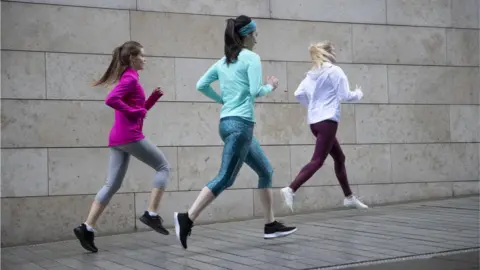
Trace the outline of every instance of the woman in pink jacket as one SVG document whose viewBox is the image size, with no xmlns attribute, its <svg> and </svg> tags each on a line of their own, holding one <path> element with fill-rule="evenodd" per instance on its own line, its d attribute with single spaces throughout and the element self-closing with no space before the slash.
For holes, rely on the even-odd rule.
<svg viewBox="0 0 480 270">
<path fill-rule="evenodd" d="M 94 232 L 93 227 L 113 196 L 120 188 L 126 172 L 131 155 L 153 168 L 156 172 L 153 182 L 153 188 L 151 194 L 148 208 L 140 218 L 142 222 L 156 231 L 166 235 L 170 233 L 162 226 L 163 220 L 156 212 L 168 181 L 170 172 L 170 166 L 163 153 L 153 144 L 146 139 L 142 132 L 143 122 L 148 110 L 152 108 L 163 94 L 161 88 L 156 88 L 146 101 L 144 89 L 140 86 L 138 71 L 143 70 L 145 65 L 144 50 L 140 43 L 133 41 L 128 41 L 114 50 L 111 62 L 105 74 L 93 86 L 118 83 L 109 94 L 106 99 L 106 104 L 115 110 L 115 119 L 109 137 L 110 157 L 107 180 L 105 184 L 97 194 L 86 221 L 73 230 L 83 248 L 94 253 L 98 251 L 94 243 Z"/>
</svg>

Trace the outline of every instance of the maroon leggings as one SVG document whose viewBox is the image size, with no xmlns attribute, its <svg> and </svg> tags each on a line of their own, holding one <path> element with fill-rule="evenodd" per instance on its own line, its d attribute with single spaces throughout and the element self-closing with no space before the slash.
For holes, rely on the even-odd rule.
<svg viewBox="0 0 480 270">
<path fill-rule="evenodd" d="M 329 120 L 327 120 L 310 125 L 312 133 L 316 138 L 316 143 L 314 152 L 311 161 L 303 167 L 295 179 L 290 185 L 290 187 L 294 192 L 307 181 L 323 166 L 324 162 L 329 154 L 333 157 L 334 163 L 335 173 L 345 196 L 350 196 L 352 193 L 349 186 L 345 165 L 345 156 L 342 151 L 341 147 L 336 137 L 336 133 L 338 126 L 337 122 Z"/>
</svg>

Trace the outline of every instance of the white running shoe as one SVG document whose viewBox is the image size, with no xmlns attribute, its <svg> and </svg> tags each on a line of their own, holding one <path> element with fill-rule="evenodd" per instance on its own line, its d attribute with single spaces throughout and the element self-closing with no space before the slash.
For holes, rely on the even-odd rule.
<svg viewBox="0 0 480 270">
<path fill-rule="evenodd" d="M 344 199 L 344 206 L 349 207 L 356 207 L 358 209 L 366 209 L 369 207 L 363 203 L 358 199 L 354 196 L 352 196 L 352 197 Z"/>
<path fill-rule="evenodd" d="M 282 188 L 280 191 L 283 197 L 285 205 L 287 205 L 293 213 L 293 202 L 295 194 L 291 188 L 289 187 L 284 187 L 286 188 Z"/>
</svg>

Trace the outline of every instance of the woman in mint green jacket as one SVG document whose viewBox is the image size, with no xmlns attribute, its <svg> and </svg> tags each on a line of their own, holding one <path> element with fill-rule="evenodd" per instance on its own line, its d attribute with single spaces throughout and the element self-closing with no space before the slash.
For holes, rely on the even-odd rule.
<svg viewBox="0 0 480 270">
<path fill-rule="evenodd" d="M 267 77 L 267 84 L 262 85 L 262 70 L 260 57 L 252 51 L 256 41 L 256 23 L 250 18 L 243 15 L 233 19 L 228 19 L 225 34 L 224 56 L 209 68 L 197 83 L 197 89 L 212 100 L 223 105 L 221 110 L 219 132 L 224 144 L 221 167 L 217 176 L 204 187 L 188 212 L 184 213 L 175 213 L 175 220 L 176 234 L 183 247 L 187 249 L 187 238 L 190 234 L 195 220 L 203 209 L 207 206 L 223 191 L 233 184 L 238 173 L 244 162 L 254 170 L 259 177 L 258 189 L 261 201 L 265 209 L 265 217 L 264 238 L 269 239 L 288 235 L 296 231 L 296 227 L 288 227 L 275 220 L 272 207 L 272 195 L 271 190 L 273 169 L 253 133 L 255 124 L 254 103 L 256 98 L 266 95 L 275 90 L 278 85 L 278 79 L 274 77 Z M 218 79 L 221 91 L 220 96 L 210 85 Z"/>
</svg>

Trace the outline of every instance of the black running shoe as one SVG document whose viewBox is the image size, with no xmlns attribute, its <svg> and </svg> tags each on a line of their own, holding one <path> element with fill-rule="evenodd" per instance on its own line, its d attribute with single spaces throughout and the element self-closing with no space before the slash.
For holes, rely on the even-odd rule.
<svg viewBox="0 0 480 270">
<path fill-rule="evenodd" d="M 169 231 L 163 226 L 163 220 L 159 215 L 155 216 L 151 216 L 148 211 L 145 211 L 143 215 L 139 218 L 140 221 L 151 228 L 157 232 L 165 235 L 169 235 Z"/>
<path fill-rule="evenodd" d="M 264 230 L 264 239 L 270 239 L 287 236 L 297 231 L 297 227 L 288 227 L 281 223 L 276 221 L 273 222 L 265 225 Z"/>
<path fill-rule="evenodd" d="M 188 216 L 188 213 L 181 213 L 175 212 L 174 215 L 175 228 L 177 237 L 184 249 L 187 249 L 187 237 L 190 236 L 192 227 L 193 227 L 193 223 Z"/>
<path fill-rule="evenodd" d="M 94 243 L 94 232 L 88 231 L 86 225 L 82 224 L 73 230 L 75 235 L 84 249 L 94 253 L 98 252 L 98 250 Z"/>
</svg>

